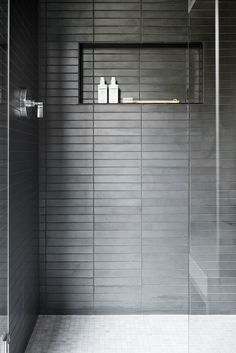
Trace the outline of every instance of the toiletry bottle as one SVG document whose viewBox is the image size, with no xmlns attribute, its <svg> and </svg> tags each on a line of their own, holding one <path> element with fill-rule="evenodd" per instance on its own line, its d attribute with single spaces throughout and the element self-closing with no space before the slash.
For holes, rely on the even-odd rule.
<svg viewBox="0 0 236 353">
<path fill-rule="evenodd" d="M 112 76 L 111 83 L 109 86 L 109 103 L 118 103 L 119 97 L 118 99 L 119 94 L 118 85 L 116 82 L 116 78 Z"/>
<path fill-rule="evenodd" d="M 105 81 L 104 77 L 101 77 L 100 80 L 100 84 L 98 86 L 98 103 L 107 103 L 108 99 L 108 95 L 107 90 L 108 90 L 107 85 L 105 82 Z"/>
</svg>

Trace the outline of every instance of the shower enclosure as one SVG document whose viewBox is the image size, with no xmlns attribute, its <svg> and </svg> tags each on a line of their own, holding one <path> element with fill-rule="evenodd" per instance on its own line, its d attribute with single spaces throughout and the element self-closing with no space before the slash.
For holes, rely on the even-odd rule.
<svg viewBox="0 0 236 353">
<path fill-rule="evenodd" d="M 0 97 L 1 184 L 0 193 L 1 225 L 0 338 L 0 352 L 21 353 L 85 352 L 110 353 L 234 353 L 236 349 L 236 288 L 235 181 L 236 167 L 235 78 L 236 4 L 229 0 L 133 0 L 120 2 L 104 0 L 0 0 L 0 25 L 1 50 Z M 102 76 L 109 85 L 112 76 L 117 78 L 120 104 L 98 104 L 97 87 Z M 123 98 L 133 98 L 137 103 L 123 104 Z"/>
</svg>

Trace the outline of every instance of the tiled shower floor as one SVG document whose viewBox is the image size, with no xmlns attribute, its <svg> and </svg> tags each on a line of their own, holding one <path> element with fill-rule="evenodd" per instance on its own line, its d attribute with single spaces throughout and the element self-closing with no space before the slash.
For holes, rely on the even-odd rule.
<svg viewBox="0 0 236 353">
<path fill-rule="evenodd" d="M 236 316 L 190 316 L 172 315 L 102 316 L 85 316 L 40 316 L 28 346 L 26 353 L 141 353 L 236 353 Z"/>
</svg>

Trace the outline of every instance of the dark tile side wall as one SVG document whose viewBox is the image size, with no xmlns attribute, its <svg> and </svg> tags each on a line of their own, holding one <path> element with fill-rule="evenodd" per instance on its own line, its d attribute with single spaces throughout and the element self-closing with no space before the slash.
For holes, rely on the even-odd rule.
<svg viewBox="0 0 236 353">
<path fill-rule="evenodd" d="M 37 27 L 37 1 L 11 0 L 11 22 L 10 29 L 11 33 L 10 54 L 10 187 L 10 255 L 10 279 L 9 300 L 10 310 L 9 314 L 11 339 L 10 348 L 10 353 L 23 353 L 37 316 L 38 310 L 39 289 L 38 274 L 38 122 L 34 113 L 29 120 L 17 118 L 14 111 L 18 109 L 15 99 L 16 93 L 20 88 L 26 88 L 31 91 L 32 97 L 37 99 L 38 91 L 38 66 Z"/>
<path fill-rule="evenodd" d="M 47 0 L 41 2 L 40 35 L 40 79 L 41 95 L 46 103 L 47 113 L 40 135 L 40 254 L 41 276 L 41 313 L 69 314 L 88 313 L 187 313 L 188 306 L 188 119 L 186 106 L 132 106 L 78 105 L 78 42 L 118 41 L 123 42 L 187 41 L 187 2 L 183 0 L 177 1 L 134 1 L 118 3 L 109 1 L 72 2 Z M 135 84 L 136 77 L 131 75 L 131 85 Z"/>
<path fill-rule="evenodd" d="M 0 4 L 0 78 L 0 89 L 1 93 L 0 102 L 0 171 L 0 251 L 1 255 L 0 268 L 0 315 L 1 319 L 0 338 L 7 330 L 7 320 L 3 321 L 7 314 L 7 280 L 8 276 L 7 263 L 8 256 L 7 251 L 8 229 L 8 125 L 7 102 L 7 43 L 8 39 L 7 26 L 7 18 L 8 14 L 6 1 L 1 1 Z"/>
</svg>

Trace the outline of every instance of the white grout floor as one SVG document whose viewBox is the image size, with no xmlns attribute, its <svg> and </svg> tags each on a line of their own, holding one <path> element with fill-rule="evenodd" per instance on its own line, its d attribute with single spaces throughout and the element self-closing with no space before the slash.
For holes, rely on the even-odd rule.
<svg viewBox="0 0 236 353">
<path fill-rule="evenodd" d="M 109 315 L 65 316 L 62 315 L 58 316 L 40 316 L 27 348 L 26 353 L 236 353 L 236 316 L 207 316 L 163 315 L 121 315 L 117 316 Z"/>
</svg>

